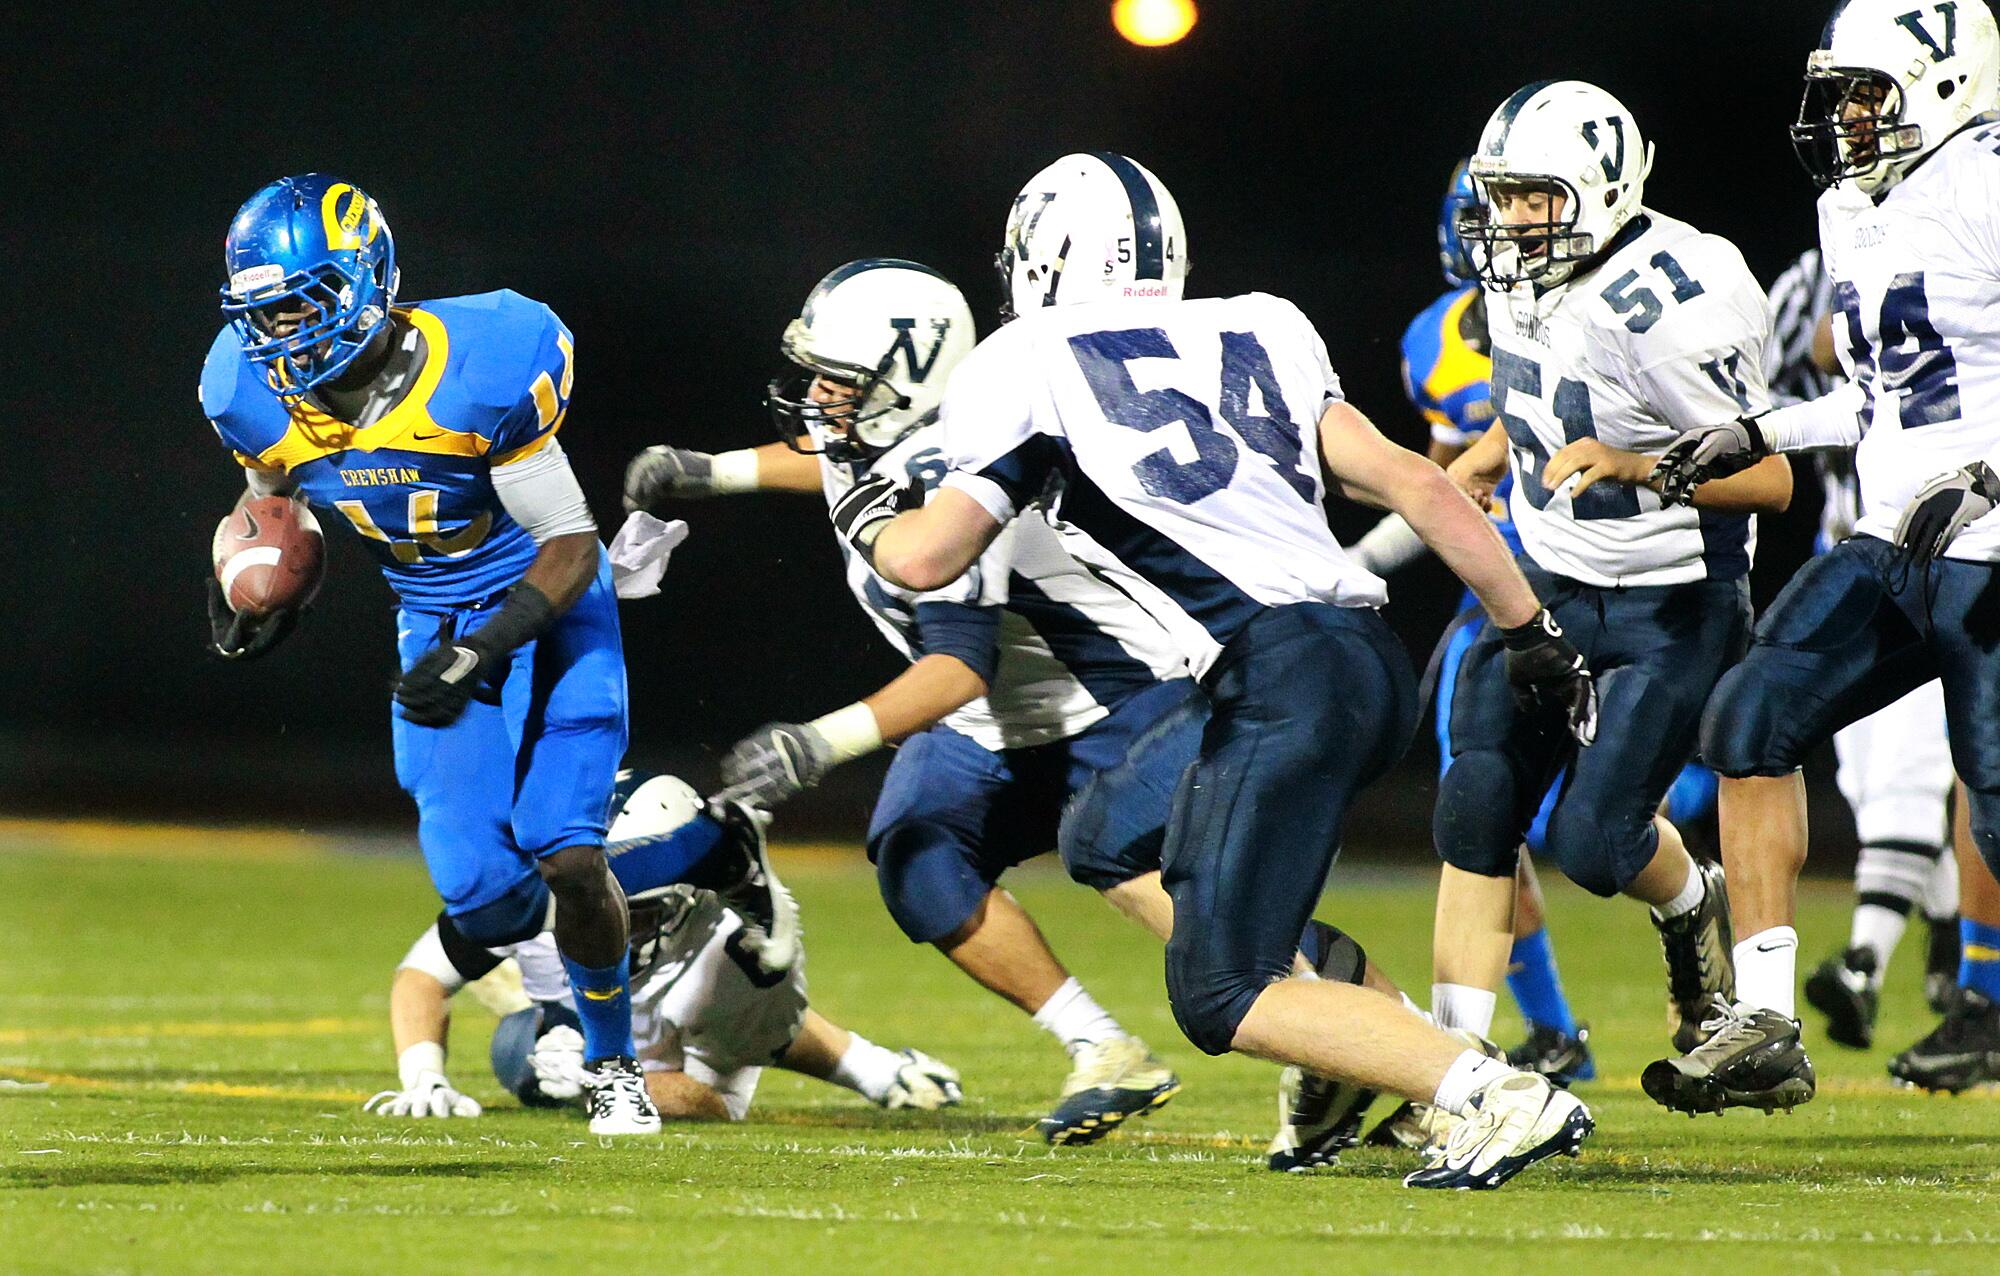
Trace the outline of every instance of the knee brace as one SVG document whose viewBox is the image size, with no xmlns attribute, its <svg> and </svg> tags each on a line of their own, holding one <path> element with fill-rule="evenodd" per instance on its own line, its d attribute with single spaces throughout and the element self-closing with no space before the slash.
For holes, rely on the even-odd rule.
<svg viewBox="0 0 2000 1276">
<path fill-rule="evenodd" d="M 1518 814 L 1525 779 L 1518 773 L 1517 764 L 1496 750 L 1471 750 L 1455 757 L 1441 779 L 1434 815 L 1434 843 L 1443 862 L 1463 871 L 1488 877 L 1510 877 L 1515 873 L 1518 847 L 1526 833 Z"/>
<path fill-rule="evenodd" d="M 1548 850 L 1572 882 L 1601 897 L 1617 896 L 1647 865 L 1659 846 L 1649 813 L 1636 820 L 1604 814 L 1593 802 L 1574 800 L 1559 803 L 1549 822 Z"/>
<path fill-rule="evenodd" d="M 552 908 L 552 895 L 538 874 L 530 874 L 518 882 L 499 898 L 471 909 L 452 913 L 450 919 L 464 937 L 483 947 L 495 947 L 528 939 L 549 927 Z"/>
<path fill-rule="evenodd" d="M 1365 950 L 1347 934 L 1330 924 L 1315 919 L 1308 922 L 1300 941 L 1300 952 L 1322 980 L 1359 985 L 1363 983 L 1367 961 Z"/>
<path fill-rule="evenodd" d="M 980 870 L 970 850 L 948 830 L 920 819 L 892 825 L 869 844 L 870 856 L 875 862 L 880 893 L 893 920 L 908 938 L 917 943 L 934 943 L 952 934 L 970 918 L 993 888 L 993 881 Z"/>
</svg>

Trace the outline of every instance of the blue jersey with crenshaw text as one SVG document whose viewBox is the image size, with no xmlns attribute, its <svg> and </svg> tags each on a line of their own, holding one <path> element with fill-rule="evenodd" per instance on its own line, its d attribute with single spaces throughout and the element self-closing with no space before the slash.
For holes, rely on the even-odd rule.
<svg viewBox="0 0 2000 1276">
<path fill-rule="evenodd" d="M 407 394 L 377 419 L 361 427 L 331 418 L 307 401 L 281 401 L 260 370 L 247 361 L 232 327 L 220 331 L 205 360 L 199 391 L 203 410 L 244 467 L 289 481 L 318 510 L 343 517 L 359 533 L 407 608 L 441 609 L 487 601 L 517 583 L 535 557 L 536 543 L 502 506 L 491 480 L 492 470 L 531 456 L 553 438 L 563 419 L 573 386 L 573 340 L 548 306 L 504 290 L 400 306 L 393 314 L 420 335 L 427 352 Z"/>
</svg>

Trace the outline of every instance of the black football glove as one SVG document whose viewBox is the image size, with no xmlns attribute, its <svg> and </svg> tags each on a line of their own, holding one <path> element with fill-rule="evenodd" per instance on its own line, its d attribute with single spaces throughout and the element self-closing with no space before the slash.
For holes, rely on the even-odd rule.
<svg viewBox="0 0 2000 1276">
<path fill-rule="evenodd" d="M 1588 746 L 1594 741 L 1597 728 L 1598 700 L 1593 678 L 1580 654 L 1545 608 L 1523 626 L 1500 630 L 1505 647 L 1505 673 L 1522 712 L 1532 715 L 1558 714 L 1579 745 Z"/>
<path fill-rule="evenodd" d="M 860 481 L 832 506 L 830 514 L 836 532 L 872 565 L 873 541 L 895 516 L 903 512 L 922 508 L 926 492 L 920 484 L 900 489 L 890 477 L 873 475 Z"/>
<path fill-rule="evenodd" d="M 250 660 L 262 656 L 284 639 L 297 625 L 301 613 L 300 609 L 280 609 L 260 615 L 237 612 L 230 607 L 219 582 L 210 574 L 207 583 L 209 620 L 211 625 L 210 649 L 223 658 L 233 660 Z"/>
<path fill-rule="evenodd" d="M 1680 435 L 1659 458 L 1653 477 L 1658 480 L 1664 506 L 1691 505 L 1695 489 L 1704 482 L 1742 472 L 1772 453 L 1754 419 L 1742 418 L 1734 422 L 1692 429 Z"/>
<path fill-rule="evenodd" d="M 1893 539 L 1897 552 L 1921 568 L 1940 555 L 1966 526 L 1992 512 L 2000 501 L 2000 478 L 1985 462 L 1980 461 L 1932 479 L 1921 488 L 1901 516 Z"/>
<path fill-rule="evenodd" d="M 644 511 L 658 515 L 667 500 L 709 497 L 715 494 L 712 454 L 657 444 L 646 449 L 633 458 L 625 472 L 623 501 L 626 512 Z"/>
<path fill-rule="evenodd" d="M 445 727 L 456 721 L 475 696 L 489 703 L 498 703 L 497 696 L 485 684 L 504 678 L 512 652 L 547 629 L 559 613 L 541 590 L 524 581 L 511 588 L 505 602 L 486 624 L 465 639 L 446 635 L 437 647 L 426 653 L 398 678 L 393 695 L 405 719 L 419 726 Z"/>
<path fill-rule="evenodd" d="M 819 783 L 834 764 L 833 748 L 819 730 L 808 724 L 772 723 L 762 726 L 735 744 L 721 761 L 722 796 L 768 809 Z"/>
</svg>

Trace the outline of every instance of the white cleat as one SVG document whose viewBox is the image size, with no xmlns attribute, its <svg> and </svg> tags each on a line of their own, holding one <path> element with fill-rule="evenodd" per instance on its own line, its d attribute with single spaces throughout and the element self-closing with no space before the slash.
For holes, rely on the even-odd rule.
<svg viewBox="0 0 2000 1276">
<path fill-rule="evenodd" d="M 899 1053 L 904 1061 L 898 1070 L 895 1081 L 879 1102 L 881 1107 L 891 1110 L 907 1109 L 930 1111 L 958 1105 L 963 1096 L 959 1073 L 948 1064 L 915 1049 L 904 1049 Z"/>
<path fill-rule="evenodd" d="M 626 1056 L 615 1056 L 599 1062 L 595 1069 L 585 1074 L 590 1134 L 604 1136 L 618 1136 L 656 1134 L 661 1131 L 661 1118 L 648 1093 L 644 1076 L 635 1060 Z"/>
<path fill-rule="evenodd" d="M 1406 1176 L 1404 1184 L 1411 1187 L 1482 1190 L 1496 1188 L 1533 1163 L 1556 1154 L 1575 1156 L 1595 1125 L 1587 1108 L 1572 1095 L 1535 1074 L 1515 1072 L 1490 1083 L 1472 1097 L 1477 1110 L 1457 1124 L 1425 1168 Z"/>
</svg>

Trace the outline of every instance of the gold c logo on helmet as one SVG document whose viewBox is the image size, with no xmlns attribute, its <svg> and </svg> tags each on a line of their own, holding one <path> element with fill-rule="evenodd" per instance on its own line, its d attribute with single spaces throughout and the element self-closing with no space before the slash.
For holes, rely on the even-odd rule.
<svg viewBox="0 0 2000 1276">
<path fill-rule="evenodd" d="M 374 216 L 371 202 L 352 185 L 337 182 L 328 189 L 322 199 L 322 218 L 329 246 L 337 250 L 356 249 L 371 241 L 379 230 L 379 219 Z M 360 233 L 364 220 L 366 224 L 366 233 Z M 342 205 L 343 195 L 347 201 Z"/>
</svg>

